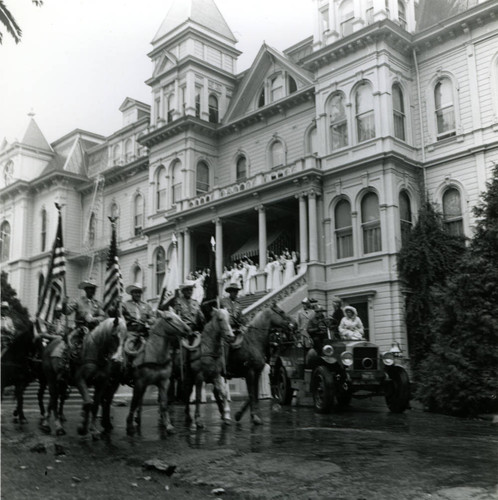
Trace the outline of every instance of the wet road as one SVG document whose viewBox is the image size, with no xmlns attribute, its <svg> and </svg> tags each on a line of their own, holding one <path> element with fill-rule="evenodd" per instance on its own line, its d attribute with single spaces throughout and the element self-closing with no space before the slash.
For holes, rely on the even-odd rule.
<svg viewBox="0 0 498 500">
<path fill-rule="evenodd" d="M 174 405 L 172 413 L 177 432 L 172 436 L 161 436 L 157 428 L 157 410 L 155 406 L 144 406 L 141 435 L 130 438 L 125 433 L 126 407 L 114 407 L 112 447 L 86 439 L 86 447 L 102 454 L 111 453 L 120 457 L 137 457 L 135 465 L 139 466 L 142 460 L 157 458 L 178 466 L 174 476 L 183 484 L 211 487 L 224 487 L 226 498 L 241 498 L 380 499 L 483 500 L 498 499 L 498 426 L 484 420 L 467 420 L 427 413 L 414 409 L 400 415 L 388 413 L 381 399 L 353 402 L 350 410 L 341 413 L 318 416 L 311 408 L 285 407 L 276 412 L 269 401 L 262 401 L 263 426 L 252 426 L 247 415 L 240 424 L 222 426 L 213 403 L 204 404 L 201 409 L 207 425 L 203 431 L 183 427 L 183 407 Z M 51 439 L 70 447 L 83 440 L 76 433 L 80 412 L 75 408 L 68 410 L 67 437 L 44 437 L 36 428 L 36 414 L 34 410 L 26 414 L 31 421 L 23 430 L 11 423 L 9 405 L 4 404 L 2 410 L 2 440 L 9 442 L 29 431 L 30 439 Z M 232 402 L 234 412 L 241 402 Z"/>
</svg>

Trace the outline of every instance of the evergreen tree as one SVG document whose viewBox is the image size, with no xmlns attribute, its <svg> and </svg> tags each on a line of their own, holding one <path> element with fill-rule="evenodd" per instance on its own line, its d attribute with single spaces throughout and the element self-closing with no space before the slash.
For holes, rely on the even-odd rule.
<svg viewBox="0 0 498 500">
<path fill-rule="evenodd" d="M 457 415 L 470 415 L 498 409 L 498 167 L 494 168 L 492 181 L 488 185 L 488 189 L 475 212 L 478 221 L 476 231 L 469 249 L 456 271 L 448 281 L 447 286 L 438 303 L 438 317 L 436 322 L 437 338 L 431 353 L 421 366 L 418 391 L 418 398 L 431 409 Z"/>
<path fill-rule="evenodd" d="M 3 270 L 0 277 L 1 295 L 1 300 L 9 302 L 10 310 L 10 315 L 17 331 L 26 331 L 31 325 L 28 311 L 17 298 L 17 293 L 8 282 L 8 275 Z"/>
<path fill-rule="evenodd" d="M 414 380 L 418 379 L 417 372 L 418 366 L 426 357 L 434 340 L 434 334 L 432 322 L 434 299 L 437 289 L 454 270 L 465 249 L 464 238 L 451 235 L 444 229 L 442 216 L 430 202 L 426 202 L 419 211 L 417 222 L 410 233 L 399 254 L 398 267 L 402 279 L 408 287 L 408 292 L 406 302 L 406 318 L 407 332 L 411 363 L 414 374 Z"/>
</svg>

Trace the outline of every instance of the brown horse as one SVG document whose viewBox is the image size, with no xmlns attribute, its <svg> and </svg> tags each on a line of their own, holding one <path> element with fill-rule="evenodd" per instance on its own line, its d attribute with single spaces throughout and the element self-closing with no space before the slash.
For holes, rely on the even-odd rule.
<svg viewBox="0 0 498 500">
<path fill-rule="evenodd" d="M 72 367 L 70 375 L 63 363 L 63 349 L 68 348 L 62 339 L 56 339 L 47 346 L 43 354 L 43 368 L 49 387 L 50 399 L 47 418 L 43 422 L 42 429 L 50 433 L 49 420 L 51 413 L 54 417 L 57 435 L 64 435 L 62 408 L 67 392 L 68 385 L 71 383 L 77 387 L 83 399 L 83 420 L 78 429 L 79 435 L 87 435 L 89 428 L 90 412 L 92 416 L 90 430 L 92 437 L 96 438 L 100 434 L 96 425 L 97 411 L 102 404 L 103 415 L 109 415 L 110 410 L 105 406 L 111 402 L 104 399 L 113 363 L 112 357 L 116 352 L 126 334 L 126 324 L 123 318 L 107 318 L 84 337 L 80 359 Z M 110 432 L 111 428 L 109 419 L 102 418 L 102 423 L 105 433 Z M 94 395 L 92 399 L 88 388 L 94 386 Z"/>
<path fill-rule="evenodd" d="M 226 362 L 224 352 L 228 353 L 228 346 L 223 351 L 223 341 L 232 342 L 235 337 L 230 324 L 230 317 L 227 310 L 212 308 L 210 321 L 206 325 L 200 337 L 200 344 L 195 347 L 190 346 L 184 342 L 182 344 L 187 353 L 185 365 L 185 388 L 186 406 L 185 411 L 187 424 L 191 425 L 190 406 L 189 397 L 194 385 L 196 389 L 195 406 L 195 424 L 199 429 L 204 427 L 200 414 L 201 393 L 204 382 L 213 384 L 213 391 L 222 420 L 227 424 L 231 421 L 227 390 L 222 377 Z"/>
<path fill-rule="evenodd" d="M 144 344 L 144 348 L 136 356 L 133 361 L 133 394 L 129 412 L 126 420 L 127 424 L 126 428 L 128 436 L 134 435 L 135 431 L 140 431 L 141 423 L 141 411 L 143 398 L 146 388 L 150 385 L 157 386 L 159 393 L 159 426 L 169 433 L 173 432 L 174 428 L 171 422 L 168 409 L 168 391 L 172 369 L 171 340 L 175 337 L 185 337 L 192 331 L 172 310 L 160 312 L 156 321 L 149 331 L 149 334 Z M 125 352 L 127 352 L 127 346 L 125 342 Z M 117 388 L 119 381 L 115 386 L 114 392 Z M 134 424 L 135 411 L 135 416 L 136 430 Z"/>
<path fill-rule="evenodd" d="M 32 323 L 26 330 L 15 337 L 12 342 L 4 351 L 1 357 L 1 396 L 3 400 L 4 389 L 10 386 L 14 386 L 14 393 L 17 404 L 13 414 L 15 419 L 22 424 L 28 423 L 23 410 L 23 398 L 26 387 L 35 380 L 39 380 L 38 402 L 42 419 L 45 414 L 45 409 L 43 399 L 46 386 L 46 381 L 40 368 L 40 361 L 36 359 L 37 354 L 39 355 L 43 348 L 40 337 L 35 337 L 34 330 Z"/>
<path fill-rule="evenodd" d="M 238 337 L 230 348 L 228 359 L 227 370 L 231 377 L 245 379 L 248 393 L 248 398 L 241 409 L 235 415 L 236 422 L 240 420 L 249 406 L 252 419 L 253 424 L 263 424 L 262 420 L 259 414 L 259 380 L 265 365 L 267 353 L 269 352 L 269 336 L 272 328 L 283 328 L 292 331 L 296 326 L 294 320 L 288 316 L 274 303 L 271 307 L 264 309 L 257 314 L 247 328 L 247 332 Z"/>
</svg>

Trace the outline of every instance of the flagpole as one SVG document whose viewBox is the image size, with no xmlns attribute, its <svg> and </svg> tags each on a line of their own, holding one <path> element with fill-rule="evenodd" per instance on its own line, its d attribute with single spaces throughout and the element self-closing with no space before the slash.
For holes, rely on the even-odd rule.
<svg viewBox="0 0 498 500">
<path fill-rule="evenodd" d="M 69 329 L 69 324 L 68 315 L 64 313 L 65 319 L 65 333 L 64 338 L 67 338 L 67 333 Z M 66 298 L 67 296 L 67 283 L 66 285 L 65 274 L 63 277 L 63 290 L 64 294 L 63 303 Z M 61 210 L 62 212 L 62 205 L 55 203 L 56 208 L 57 208 L 60 219 L 60 223 L 62 224 L 62 215 Z"/>
</svg>

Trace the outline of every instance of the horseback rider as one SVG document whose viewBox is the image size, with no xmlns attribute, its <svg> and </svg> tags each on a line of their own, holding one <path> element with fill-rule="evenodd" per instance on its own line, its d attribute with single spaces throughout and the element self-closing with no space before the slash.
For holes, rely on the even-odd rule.
<svg viewBox="0 0 498 500">
<path fill-rule="evenodd" d="M 71 302 L 64 301 L 62 311 L 66 316 L 74 312 L 75 316 L 74 318 L 76 328 L 68 334 L 68 344 L 73 358 L 77 358 L 80 353 L 83 340 L 86 334 L 97 326 L 102 321 L 107 317 L 100 302 L 94 298 L 97 286 L 94 281 L 89 279 L 81 282 L 77 288 L 84 290 L 85 296 L 69 301 Z"/>
<path fill-rule="evenodd" d="M 46 322 L 46 332 L 41 334 L 42 339 L 47 340 L 43 344 L 48 344 L 52 340 L 59 338 L 63 338 L 65 335 L 65 328 L 64 324 L 62 320 L 62 316 L 63 308 L 61 304 L 57 304 L 54 310 L 53 318 L 51 322 Z"/>
<path fill-rule="evenodd" d="M 241 289 L 238 283 L 232 281 L 224 290 L 230 295 L 221 299 L 220 306 L 228 310 L 230 317 L 230 325 L 234 331 L 240 331 L 245 325 L 245 321 L 242 315 L 242 306 L 238 298 L 238 294 Z"/>
<path fill-rule="evenodd" d="M 6 301 L 2 301 L 0 307 L 1 310 L 0 315 L 1 342 L 2 354 L 6 348 L 11 344 L 16 335 L 15 327 L 12 320 L 10 316 L 10 304 Z"/>
<path fill-rule="evenodd" d="M 192 297 L 194 287 L 194 283 L 190 281 L 187 281 L 180 286 L 181 295 L 177 298 L 175 306 L 175 311 L 180 317 L 193 331 L 202 332 L 203 329 L 206 322 L 204 315 L 201 310 L 200 304 L 194 299 Z"/>
</svg>

